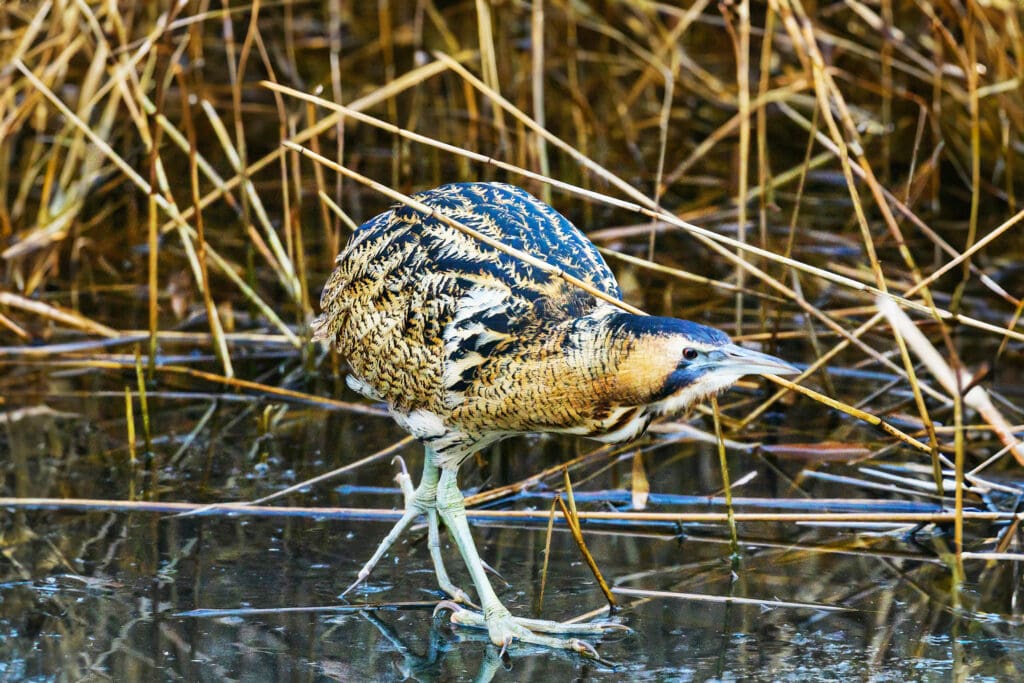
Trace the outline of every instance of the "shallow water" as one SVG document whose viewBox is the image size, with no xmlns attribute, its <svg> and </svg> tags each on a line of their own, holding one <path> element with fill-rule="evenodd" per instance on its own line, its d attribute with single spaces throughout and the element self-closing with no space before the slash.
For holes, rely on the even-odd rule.
<svg viewBox="0 0 1024 683">
<path fill-rule="evenodd" d="M 584 526 L 586 540 L 604 575 L 614 586 L 836 606 L 843 611 L 716 603 L 691 599 L 618 597 L 624 607 L 616 617 L 634 632 L 599 644 L 610 668 L 552 651 L 516 649 L 507 669 L 480 633 L 451 629 L 443 616 L 432 620 L 430 604 L 439 599 L 421 528 L 382 561 L 364 588 L 349 596 L 351 603 L 389 603 L 373 612 L 339 612 L 340 596 L 390 522 L 296 517 L 214 516 L 175 518 L 163 513 L 91 511 L 16 510 L 4 524 L 4 560 L 0 562 L 0 668 L 3 680 L 406 680 L 706 680 L 1012 680 L 1024 673 L 1024 633 L 1018 628 L 1020 579 L 1009 562 L 985 571 L 981 562 L 970 562 L 960 610 L 951 605 L 949 571 L 936 554 L 950 541 L 930 530 L 911 537 L 905 530 L 864 529 L 741 523 L 742 558 L 733 577 L 725 525 L 687 525 L 682 528 Z M 167 440 L 158 446 L 158 499 L 202 502 L 225 499 L 220 488 L 230 486 L 251 499 L 352 460 L 351 451 L 393 442 L 402 436 L 387 420 L 292 408 L 259 440 L 259 403 L 223 403 L 173 465 L 169 459 L 208 404 L 152 398 L 153 421 Z M 8 487 L 23 496 L 125 499 L 134 482 L 136 494 L 151 493 L 154 470 L 128 468 L 112 414 L 122 407 L 113 401 L 78 401 L 79 414 L 25 416 L 5 430 Z M 473 524 L 482 555 L 508 582 L 495 581 L 502 599 L 517 614 L 536 614 L 547 523 L 510 526 Z M 565 620 L 602 607 L 604 600 L 569 534 L 560 528 L 553 537 L 542 616 Z M 486 470 L 466 467 L 465 486 L 512 481 L 592 447 L 585 442 L 545 438 L 507 441 L 489 454 Z M 655 493 L 708 494 L 719 487 L 715 449 L 684 442 L 645 455 Z M 394 467 L 380 461 L 288 501 L 291 505 L 390 508 L 401 502 L 391 483 Z M 752 470 L 759 474 L 736 495 L 780 496 L 786 484 L 760 459 L 732 454 L 733 480 Z M 599 501 L 630 472 L 628 458 L 576 487 L 582 509 L 608 509 Z M 807 488 L 818 499 L 852 493 L 809 480 Z M 519 499 L 514 507 L 548 510 L 550 496 Z M 460 562 L 453 556 L 448 565 L 460 583 L 469 584 Z M 701 504 L 675 508 L 662 504 L 655 509 L 722 510 Z M 411 469 L 418 466 L 418 446 L 405 449 Z M 791 475 L 800 470 L 789 463 L 774 463 Z"/>
</svg>

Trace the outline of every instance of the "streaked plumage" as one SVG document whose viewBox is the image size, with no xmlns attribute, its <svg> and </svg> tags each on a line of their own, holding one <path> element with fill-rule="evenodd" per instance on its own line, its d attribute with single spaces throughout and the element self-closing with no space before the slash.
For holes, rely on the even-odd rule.
<svg viewBox="0 0 1024 683">
<path fill-rule="evenodd" d="M 734 346 L 725 334 L 694 322 L 631 314 L 413 208 L 401 204 L 361 225 L 339 257 L 321 297 L 322 315 L 314 323 L 314 338 L 332 343 L 350 363 L 349 386 L 373 399 L 386 402 L 397 422 L 427 446 L 424 478 L 416 492 L 408 485 L 406 514 L 360 573 L 359 584 L 401 531 L 421 512 L 429 515 L 431 539 L 435 539 L 438 513 L 451 530 L 482 598 L 486 626 L 494 643 L 507 644 L 514 638 L 560 647 L 584 647 L 577 642 L 554 639 L 535 632 L 565 633 L 571 630 L 550 622 L 525 623 L 512 617 L 494 595 L 472 543 L 455 480 L 457 466 L 474 451 L 509 435 L 532 432 L 562 432 L 616 442 L 638 437 L 657 414 L 679 411 L 702 397 L 725 388 L 744 374 L 784 374 L 792 369 L 778 359 Z M 450 184 L 415 196 L 419 202 L 509 246 L 539 258 L 616 299 L 622 296 L 614 277 L 593 244 L 555 210 L 515 186 L 493 183 Z M 451 595 L 464 595 L 450 583 L 439 555 L 433 557 L 439 583 Z M 597 624 L 589 632 L 598 634 L 614 625 Z"/>
<path fill-rule="evenodd" d="M 435 449 L 443 465 L 454 466 L 477 449 L 508 435 L 538 431 L 564 432 L 615 441 L 636 437 L 663 407 L 656 404 L 676 363 L 666 364 L 663 354 L 676 351 L 678 333 L 688 334 L 691 346 L 712 348 L 729 342 L 719 331 L 682 320 L 632 316 L 568 283 L 478 241 L 442 222 L 401 204 L 364 224 L 341 254 L 320 299 L 324 314 L 315 322 L 315 338 L 333 342 L 351 366 L 350 386 L 369 397 L 387 402 L 399 424 Z M 613 275 L 592 243 L 555 210 L 515 186 L 493 183 L 450 184 L 418 195 L 414 198 L 485 234 L 542 259 L 614 297 L 622 296 Z"/>
</svg>

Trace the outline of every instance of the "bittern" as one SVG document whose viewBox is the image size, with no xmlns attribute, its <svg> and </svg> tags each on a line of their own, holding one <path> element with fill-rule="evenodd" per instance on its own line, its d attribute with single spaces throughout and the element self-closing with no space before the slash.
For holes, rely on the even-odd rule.
<svg viewBox="0 0 1024 683">
<path fill-rule="evenodd" d="M 362 582 L 403 531 L 421 514 L 427 517 L 429 551 L 440 588 L 455 601 L 469 601 L 446 572 L 439 540 L 438 517 L 444 522 L 468 569 L 483 613 L 460 609 L 451 615 L 454 623 L 487 628 L 491 642 L 506 648 L 513 640 L 592 653 L 590 645 L 569 635 L 598 635 L 620 626 L 610 623 L 570 624 L 513 617 L 494 592 L 473 541 L 457 481 L 458 468 L 475 452 L 505 437 L 539 431 L 579 435 L 610 443 L 626 442 L 642 434 L 655 416 L 676 413 L 748 375 L 792 374 L 797 370 L 778 358 L 733 344 L 724 332 L 686 320 L 630 314 L 550 272 L 464 233 L 437 217 L 446 216 L 518 251 L 535 256 L 617 300 L 622 296 L 613 274 L 593 244 L 559 212 L 517 187 L 496 183 L 449 184 L 414 196 L 430 213 L 401 204 L 361 225 L 339 256 L 321 297 L 322 315 L 314 321 L 314 338 L 333 344 L 349 363 L 348 386 L 370 399 L 385 402 L 394 420 L 425 446 L 425 470 L 415 490 L 407 474 L 397 477 L 405 495 L 405 512 L 361 570 L 349 590 Z"/>
</svg>

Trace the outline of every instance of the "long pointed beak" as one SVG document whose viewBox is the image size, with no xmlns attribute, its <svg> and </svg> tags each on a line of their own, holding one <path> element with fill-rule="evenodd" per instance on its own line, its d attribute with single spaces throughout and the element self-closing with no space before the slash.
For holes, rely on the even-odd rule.
<svg viewBox="0 0 1024 683">
<path fill-rule="evenodd" d="M 802 371 L 779 358 L 730 343 L 709 354 L 709 360 L 714 366 L 715 372 L 728 372 L 738 376 L 747 375 L 787 375 L 798 374 Z"/>
</svg>

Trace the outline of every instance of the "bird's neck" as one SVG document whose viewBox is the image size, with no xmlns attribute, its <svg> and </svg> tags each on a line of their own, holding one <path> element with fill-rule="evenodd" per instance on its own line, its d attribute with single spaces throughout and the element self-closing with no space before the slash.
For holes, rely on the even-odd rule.
<svg viewBox="0 0 1024 683">
<path fill-rule="evenodd" d="M 657 326 L 663 319 L 629 314 L 609 305 L 599 307 L 590 314 L 573 321 L 562 347 L 571 350 L 570 359 L 579 369 L 590 385 L 595 399 L 613 405 L 646 405 L 662 389 L 667 375 L 674 366 L 677 343 L 668 335 L 651 334 L 652 325 Z"/>
</svg>

